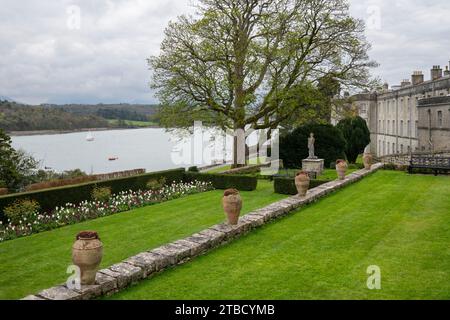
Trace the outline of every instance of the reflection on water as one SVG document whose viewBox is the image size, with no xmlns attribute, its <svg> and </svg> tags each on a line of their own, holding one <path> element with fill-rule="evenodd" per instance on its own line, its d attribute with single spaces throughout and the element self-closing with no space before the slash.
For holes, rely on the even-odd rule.
<svg viewBox="0 0 450 320">
<path fill-rule="evenodd" d="M 162 129 L 148 129 L 118 130 L 92 132 L 92 138 L 85 132 L 77 133 L 12 137 L 14 148 L 24 150 L 41 162 L 41 168 L 47 167 L 59 172 L 78 168 L 88 173 L 104 173 L 134 169 L 143 168 L 148 172 L 189 166 L 194 164 L 199 165 L 208 165 L 217 160 L 223 160 L 223 153 L 217 152 L 219 148 L 221 152 L 225 148 L 230 152 L 227 146 L 231 143 L 216 142 L 216 133 L 203 132 L 203 145 L 206 146 L 203 159 L 194 159 L 187 161 L 178 155 L 172 153 L 177 150 L 184 150 L 184 155 L 189 157 L 189 150 L 194 150 L 194 143 L 190 143 L 193 138 L 181 138 Z"/>
</svg>

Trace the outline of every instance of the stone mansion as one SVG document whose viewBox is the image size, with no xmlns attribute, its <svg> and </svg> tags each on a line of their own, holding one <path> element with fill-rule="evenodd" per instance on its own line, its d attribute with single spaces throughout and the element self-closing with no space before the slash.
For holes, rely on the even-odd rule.
<svg viewBox="0 0 450 320">
<path fill-rule="evenodd" d="M 382 90 L 375 92 L 358 94 L 351 97 L 352 107 L 358 111 L 360 116 L 367 121 L 371 134 L 371 141 L 370 149 L 372 154 L 379 156 L 398 154 L 406 154 L 411 152 L 424 151 L 429 152 L 450 150 L 450 75 L 449 66 L 446 66 L 445 71 L 439 66 L 434 66 L 431 70 L 430 80 L 425 81 L 423 72 L 417 71 L 413 73 L 410 80 L 403 80 L 400 85 L 389 88 L 389 84 L 385 84 Z"/>
</svg>

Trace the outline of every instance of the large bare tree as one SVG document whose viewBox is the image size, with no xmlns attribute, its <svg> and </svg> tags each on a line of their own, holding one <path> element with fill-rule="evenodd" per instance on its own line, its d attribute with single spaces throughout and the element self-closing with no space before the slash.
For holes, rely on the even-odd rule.
<svg viewBox="0 0 450 320">
<path fill-rule="evenodd" d="M 159 56 L 150 57 L 149 63 L 153 73 L 152 86 L 156 91 L 162 105 L 161 118 L 167 127 L 185 127 L 192 126 L 193 117 L 207 118 L 222 128 L 235 129 L 274 129 L 291 116 L 298 106 L 286 101 L 292 96 L 291 91 L 307 83 L 319 83 L 321 79 L 331 77 L 339 82 L 341 87 L 360 87 L 369 84 L 369 68 L 376 65 L 369 58 L 367 52 L 370 47 L 364 36 L 364 22 L 349 16 L 349 6 L 347 0 L 199 0 L 196 16 L 181 16 L 167 27 Z M 235 165 L 237 160 L 235 141 Z"/>
</svg>

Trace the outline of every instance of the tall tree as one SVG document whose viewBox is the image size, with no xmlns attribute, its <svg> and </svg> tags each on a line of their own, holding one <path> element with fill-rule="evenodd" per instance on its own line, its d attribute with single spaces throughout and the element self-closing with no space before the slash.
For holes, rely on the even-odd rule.
<svg viewBox="0 0 450 320">
<path fill-rule="evenodd" d="M 15 150 L 11 147 L 11 138 L 0 128 L 0 181 L 3 181 L 4 185 L 9 188 L 15 188 L 20 179 L 20 175 L 17 169 L 16 165 L 18 161 L 18 157 Z"/>
<path fill-rule="evenodd" d="M 297 106 L 285 101 L 293 96 L 291 91 L 307 83 L 316 83 L 330 75 L 343 87 L 365 86 L 369 84 L 369 68 L 377 65 L 369 59 L 367 53 L 370 46 L 364 37 L 364 23 L 349 16 L 349 6 L 347 0 L 199 0 L 197 16 L 181 16 L 167 27 L 159 56 L 150 57 L 149 63 L 153 73 L 152 87 L 156 90 L 162 106 L 161 110 L 164 126 L 190 127 L 193 116 L 204 116 L 220 127 L 231 129 L 273 129 L 290 117 Z M 234 154 L 234 164 L 237 164 L 237 139 L 235 139 Z"/>
<path fill-rule="evenodd" d="M 13 191 L 21 191 L 25 186 L 33 181 L 33 177 L 37 168 L 39 163 L 31 156 L 21 150 L 16 151 L 11 144 L 11 138 L 0 128 L 0 187 L 6 187 Z"/>
</svg>

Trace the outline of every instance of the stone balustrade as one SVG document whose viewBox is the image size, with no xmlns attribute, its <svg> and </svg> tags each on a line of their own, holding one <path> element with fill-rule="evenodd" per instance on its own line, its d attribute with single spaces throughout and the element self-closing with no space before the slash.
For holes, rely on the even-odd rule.
<svg viewBox="0 0 450 320">
<path fill-rule="evenodd" d="M 398 154 L 388 155 L 380 157 L 380 161 L 385 164 L 391 164 L 399 166 L 410 166 L 411 154 L 407 154 Z M 428 152 L 415 152 L 411 155 L 415 155 L 427 157 L 450 157 L 450 151 L 436 151 L 432 153 Z"/>
</svg>

